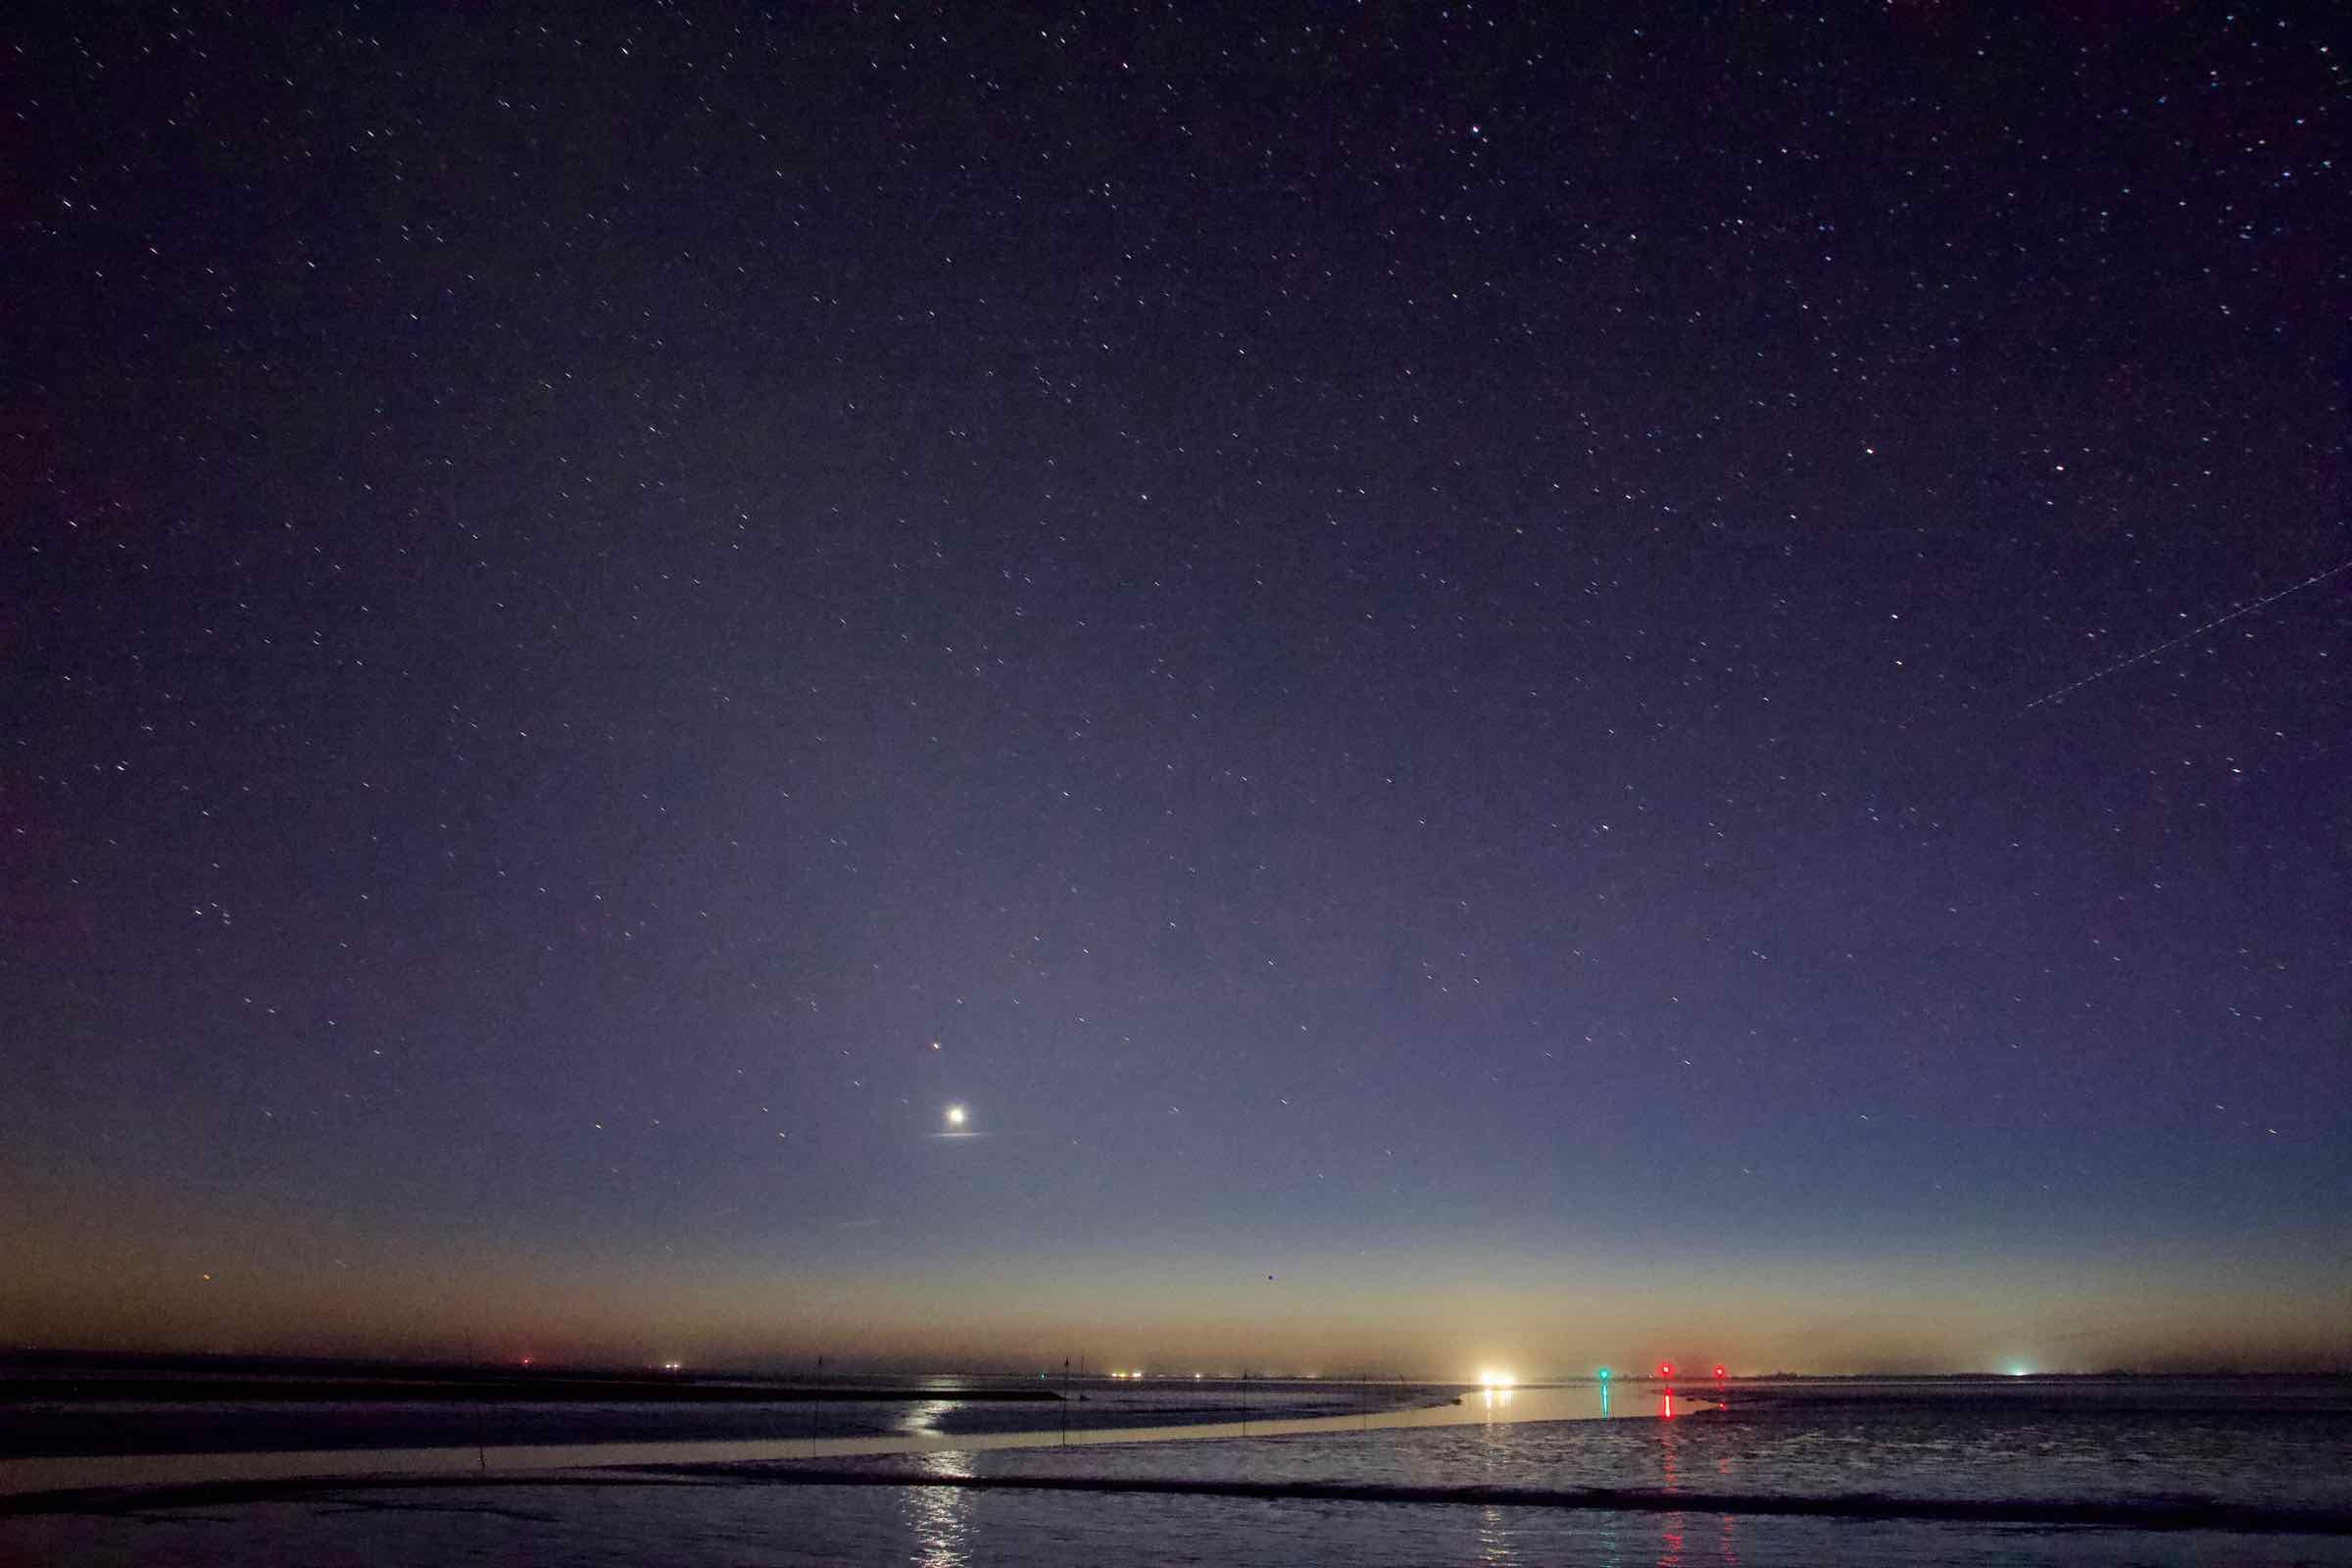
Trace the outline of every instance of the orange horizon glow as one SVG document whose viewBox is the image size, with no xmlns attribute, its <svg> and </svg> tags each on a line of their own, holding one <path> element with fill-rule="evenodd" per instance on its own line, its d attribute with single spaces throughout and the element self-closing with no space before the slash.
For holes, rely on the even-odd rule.
<svg viewBox="0 0 2352 1568">
<path fill-rule="evenodd" d="M 664 1275 L 630 1266 L 627 1254 L 548 1256 L 401 1238 L 351 1266 L 280 1267 L 254 1251 L 249 1229 L 226 1218 L 181 1226 L 168 1250 L 98 1232 L 31 1226 L 0 1244 L 0 1336 L 9 1347 L 443 1359 L 534 1357 L 542 1364 L 769 1366 L 831 1361 L 905 1368 L 1058 1368 L 1066 1356 L 1095 1368 L 1397 1374 L 1468 1384 L 1504 1370 L 1518 1383 L 1592 1375 L 1596 1366 L 1741 1368 L 1741 1375 L 2352 1369 L 2352 1337 L 2331 1285 L 2251 1268 L 2181 1270 L 2174 1295 L 2151 1303 L 2144 1273 L 2084 1267 L 1772 1266 L 1736 1270 L 1515 1266 L 1505 1275 L 1472 1257 L 1292 1258 L 1276 1290 L 1249 1260 L 1183 1255 L 1119 1258 L 1006 1257 L 952 1264 L 753 1270 L 733 1258 L 682 1258 Z"/>
</svg>

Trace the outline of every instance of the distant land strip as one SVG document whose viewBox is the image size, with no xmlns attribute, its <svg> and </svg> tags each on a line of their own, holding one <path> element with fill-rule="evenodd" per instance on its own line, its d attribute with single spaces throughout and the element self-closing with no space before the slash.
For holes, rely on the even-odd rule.
<svg viewBox="0 0 2352 1568">
<path fill-rule="evenodd" d="M 910 1388 L 803 1387 L 734 1383 L 699 1383 L 683 1379 L 542 1378 L 524 1376 L 397 1380 L 80 1378 L 0 1380 L 0 1404 L 133 1401 L 183 1404 L 282 1401 L 366 1403 L 471 1401 L 510 1402 L 628 1402 L 633 1401 L 748 1403 L 820 1401 L 904 1402 L 952 1398 L 957 1401 L 1054 1401 L 1062 1395 L 1045 1388 L 959 1388 L 950 1392 Z"/>
</svg>

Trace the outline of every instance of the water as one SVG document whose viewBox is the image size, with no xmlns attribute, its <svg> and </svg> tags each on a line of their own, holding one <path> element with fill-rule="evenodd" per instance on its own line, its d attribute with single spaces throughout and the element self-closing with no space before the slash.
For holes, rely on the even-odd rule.
<svg viewBox="0 0 2352 1568">
<path fill-rule="evenodd" d="M 1733 1385 L 1723 1408 L 1661 1419 L 1653 1387 L 1619 1388 L 1603 1421 L 1593 1387 L 1519 1391 L 1492 1413 L 1479 1395 L 1445 1415 L 1467 1424 L 1383 1427 L 1366 1411 L 1333 1412 L 1348 1392 L 1300 1386 L 1285 1418 L 1320 1421 L 1318 1430 L 1267 1437 L 1255 1405 L 1250 1438 L 1224 1437 L 1233 1390 L 1152 1386 L 1104 1393 L 1102 1420 L 1140 1416 L 1175 1433 L 1148 1443 L 1059 1445 L 1053 1408 L 925 1401 L 838 1416 L 846 1428 L 884 1419 L 926 1450 L 880 1456 L 815 1448 L 890 1436 L 846 1431 L 781 1458 L 747 1450 L 718 1465 L 678 1462 L 676 1447 L 624 1466 L 525 1473 L 487 1487 L 424 1478 L 394 1488 L 334 1487 L 284 1497 L 224 1494 L 123 1513 L 0 1515 L 0 1562 L 321 1563 L 557 1560 L 602 1564 L 1214 1562 L 1760 1564 L 1894 1561 L 1925 1567 L 1992 1563 L 2323 1564 L 2352 1568 L 2352 1382 L 2134 1379 L 2127 1381 Z"/>
<path fill-rule="evenodd" d="M 1352 1413 L 1451 1400 L 1455 1387 L 1303 1380 L 1072 1380 L 1066 1400 L 1057 1382 L 945 1377 L 866 1381 L 862 1387 L 888 1386 L 899 1397 L 873 1401 L 855 1397 L 859 1386 L 841 1381 L 814 1385 L 822 1398 L 784 1397 L 721 1402 L 636 1398 L 599 1402 L 401 1396 L 402 1384 L 384 1382 L 371 1398 L 173 1398 L 174 1379 L 142 1379 L 136 1387 L 145 1397 L 19 1401 L 16 1419 L 0 1422 L 0 1461 L 30 1456 L 395 1449 L 485 1443 L 493 1447 L 560 1444 L 892 1438 L 911 1434 L 985 1434 L 1070 1429 L 1075 1432 Z M 245 1388 L 299 1387 L 298 1378 L 251 1378 Z M 101 1373 L 78 1377 L 86 1388 L 119 1381 Z M 0 1363 L 0 1394 L 10 1387 L 5 1363 Z M 50 1382 L 69 1381 L 51 1368 L 42 1369 Z"/>
</svg>

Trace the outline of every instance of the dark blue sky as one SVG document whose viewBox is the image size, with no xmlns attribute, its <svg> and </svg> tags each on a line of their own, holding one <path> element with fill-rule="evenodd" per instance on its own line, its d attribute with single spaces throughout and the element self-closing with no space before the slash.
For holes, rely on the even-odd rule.
<svg viewBox="0 0 2352 1568">
<path fill-rule="evenodd" d="M 2352 1015 L 2341 49 L 2270 10 L 2060 23 L 1950 12 L 1384 16 L 1184 8 L 1036 24 L 917 9 L 414 16 L 367 8 L 9 24 L 7 550 L 0 1100 L 0 1333 L 19 1343 L 437 1349 L 659 1358 L 1159 1359 L 1285 1367 L 1731 1359 L 1743 1369 L 2346 1361 Z"/>
</svg>

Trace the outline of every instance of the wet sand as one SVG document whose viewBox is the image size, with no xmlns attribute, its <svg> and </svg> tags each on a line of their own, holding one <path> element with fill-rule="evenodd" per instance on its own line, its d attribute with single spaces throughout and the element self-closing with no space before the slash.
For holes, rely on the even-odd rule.
<svg viewBox="0 0 2352 1568">
<path fill-rule="evenodd" d="M 1591 1419 L 1636 1414 L 1637 1398 L 1621 1397 L 1612 1413 L 1590 1386 L 1472 1392 L 1449 1403 L 1336 1415 L 1072 1432 L 1050 1430 L 950 1435 L 927 1429 L 925 1404 L 951 1408 L 963 1395 L 914 1401 L 905 1433 L 869 1437 L 432 1447 L 317 1451 L 146 1454 L 18 1458 L 0 1461 L 0 1513 L 122 1505 L 160 1487 L 176 1493 L 218 1494 L 225 1488 L 248 1495 L 288 1487 L 430 1479 L 509 1482 L 568 1471 L 581 1480 L 627 1469 L 643 1482 L 644 1471 L 897 1454 L 1240 1439 L 1393 1429 Z M 1638 1406 L 1642 1414 L 1654 1414 L 1655 1394 Z"/>
</svg>

